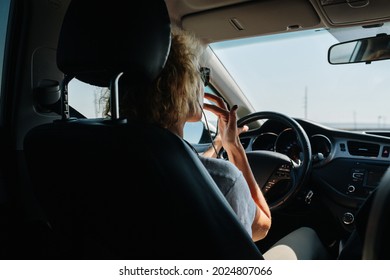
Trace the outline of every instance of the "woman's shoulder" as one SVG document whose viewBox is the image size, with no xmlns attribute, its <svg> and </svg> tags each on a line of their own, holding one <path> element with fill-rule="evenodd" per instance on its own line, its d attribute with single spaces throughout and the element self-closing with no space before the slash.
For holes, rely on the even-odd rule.
<svg viewBox="0 0 390 280">
<path fill-rule="evenodd" d="M 227 160 L 219 158 L 212 158 L 203 156 L 199 156 L 200 159 L 204 165 L 208 165 L 210 166 L 222 168 L 227 169 L 236 169 L 238 170 L 234 164 Z"/>
<path fill-rule="evenodd" d="M 251 198 L 249 188 L 245 179 L 242 173 L 234 164 L 229 161 L 222 159 L 211 158 L 199 156 L 200 159 L 216 183 L 223 194 L 227 199 L 237 214 L 237 208 L 239 204 L 246 205 L 245 207 L 253 207 L 249 205 L 251 205 L 255 202 L 249 198 Z M 253 220 L 251 218 L 251 223 Z"/>
<path fill-rule="evenodd" d="M 229 161 L 222 159 L 212 158 L 200 156 L 199 158 L 203 164 L 212 176 L 216 176 L 223 177 L 227 179 L 230 179 L 235 181 L 242 173 L 241 172 L 234 164 Z"/>
</svg>

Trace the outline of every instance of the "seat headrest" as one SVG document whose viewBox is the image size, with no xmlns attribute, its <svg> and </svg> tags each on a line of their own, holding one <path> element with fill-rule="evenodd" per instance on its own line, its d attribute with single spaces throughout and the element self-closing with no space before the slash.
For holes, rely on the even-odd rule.
<svg viewBox="0 0 390 280">
<path fill-rule="evenodd" d="M 92 0 L 72 0 L 65 15 L 59 37 L 57 53 L 57 66 L 65 74 L 73 76 L 82 81 L 97 86 L 106 87 L 110 84 L 110 80 L 119 73 L 123 71 L 126 76 L 131 77 L 130 81 L 148 83 L 158 75 L 164 66 L 169 52 L 171 39 L 171 25 L 166 5 L 164 0 L 143 0 L 134 5 L 130 2 L 121 0 L 100 1 Z"/>
</svg>

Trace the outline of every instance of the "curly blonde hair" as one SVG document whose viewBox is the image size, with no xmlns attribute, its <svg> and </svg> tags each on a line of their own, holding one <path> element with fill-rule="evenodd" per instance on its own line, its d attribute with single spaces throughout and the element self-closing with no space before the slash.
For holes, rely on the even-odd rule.
<svg viewBox="0 0 390 280">
<path fill-rule="evenodd" d="M 165 128 L 173 126 L 180 120 L 184 120 L 196 110 L 198 103 L 198 95 L 200 74 L 199 71 L 200 62 L 199 60 L 203 50 L 202 46 L 195 36 L 188 32 L 173 28 L 170 51 L 166 63 L 161 73 L 149 88 L 142 92 L 133 88 L 131 84 L 126 83 L 120 87 L 120 115 L 129 119 L 135 119 L 157 124 Z M 109 100 L 108 100 L 105 112 L 106 116 L 109 115 Z"/>
</svg>

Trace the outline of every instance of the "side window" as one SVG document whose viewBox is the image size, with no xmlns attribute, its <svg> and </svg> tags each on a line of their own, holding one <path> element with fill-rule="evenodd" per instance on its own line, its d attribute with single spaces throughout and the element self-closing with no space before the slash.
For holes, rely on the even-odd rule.
<svg viewBox="0 0 390 280">
<path fill-rule="evenodd" d="M 105 92 L 109 89 L 90 85 L 91 84 L 84 83 L 76 79 L 70 81 L 68 88 L 68 95 L 69 105 L 79 113 L 88 118 L 99 118 L 104 117 L 105 102 L 103 97 Z M 71 117 L 73 116 L 71 111 Z"/>
<path fill-rule="evenodd" d="M 186 123 L 184 129 L 184 139 L 188 141 L 189 143 L 194 144 L 207 144 L 207 147 L 211 143 L 217 132 L 217 123 L 218 119 L 216 115 L 208 111 L 204 110 L 203 118 L 198 122 Z M 211 86 L 204 87 L 206 92 L 217 95 L 215 91 Z M 206 103 L 210 101 L 205 100 Z"/>
</svg>

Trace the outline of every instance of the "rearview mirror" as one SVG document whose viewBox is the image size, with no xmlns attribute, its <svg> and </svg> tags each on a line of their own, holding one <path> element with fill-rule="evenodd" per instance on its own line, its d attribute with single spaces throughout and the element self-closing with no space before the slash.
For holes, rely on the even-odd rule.
<svg viewBox="0 0 390 280">
<path fill-rule="evenodd" d="M 368 63 L 379 60 L 390 59 L 390 35 L 382 34 L 378 34 L 376 37 L 364 38 L 336 44 L 330 47 L 328 53 L 328 60 L 330 64 L 339 64 L 358 63 L 363 62 Z"/>
</svg>

